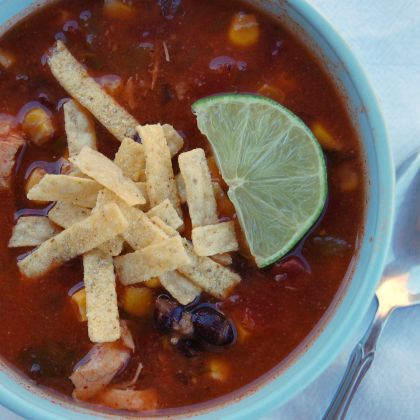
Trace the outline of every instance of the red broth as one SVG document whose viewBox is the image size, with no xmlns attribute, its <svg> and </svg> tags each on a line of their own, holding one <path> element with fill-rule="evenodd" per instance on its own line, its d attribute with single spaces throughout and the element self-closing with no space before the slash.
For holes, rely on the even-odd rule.
<svg viewBox="0 0 420 420">
<path fill-rule="evenodd" d="M 235 323 L 237 332 L 235 344 L 226 347 L 206 348 L 193 357 L 188 357 L 171 343 L 168 335 L 158 331 L 152 313 L 140 318 L 130 317 L 121 310 L 121 316 L 127 320 L 136 342 L 136 351 L 129 365 L 116 381 L 130 378 L 140 360 L 144 366 L 135 387 L 139 389 L 155 388 L 159 398 L 159 408 L 179 407 L 214 399 L 247 385 L 289 357 L 312 332 L 330 306 L 345 278 L 363 232 L 364 188 L 365 179 L 360 145 L 342 96 L 312 52 L 288 30 L 256 11 L 238 2 L 187 0 L 169 2 L 149 0 L 131 2 L 137 13 L 134 19 L 121 20 L 104 15 L 102 1 L 84 0 L 61 0 L 35 13 L 10 29 L 0 40 L 0 48 L 16 56 L 16 63 L 11 69 L 0 71 L 0 112 L 17 116 L 26 104 L 36 101 L 53 113 L 56 130 L 55 138 L 43 148 L 28 144 L 20 152 L 13 178 L 12 190 L 0 192 L 2 208 L 0 215 L 0 353 L 4 359 L 38 384 L 71 396 L 73 386 L 69 377 L 75 365 L 91 348 L 86 323 L 79 322 L 68 292 L 83 280 L 82 260 L 75 259 L 38 280 L 21 279 L 15 260 L 30 249 L 8 249 L 8 243 L 16 217 L 25 214 L 46 214 L 45 205 L 36 205 L 25 198 L 25 184 L 31 169 L 38 166 L 53 174 L 60 171 L 60 159 L 66 155 L 66 141 L 61 104 L 68 96 L 52 76 L 45 61 L 45 55 L 56 39 L 63 39 L 72 53 L 87 67 L 92 76 L 118 75 L 124 86 L 113 95 L 141 123 L 170 123 L 185 136 L 185 150 L 201 146 L 210 152 L 206 139 L 199 133 L 190 107 L 193 102 L 207 95 L 224 92 L 258 92 L 271 96 L 293 111 L 311 127 L 320 122 L 339 146 L 325 149 L 329 183 L 328 203 L 322 216 L 307 236 L 289 256 L 265 269 L 260 269 L 239 254 L 235 254 L 233 267 L 243 279 L 230 297 L 222 302 L 203 294 L 200 301 L 214 303 Z M 234 15 L 241 11 L 252 13 L 257 17 L 260 33 L 256 44 L 249 47 L 234 46 L 228 39 L 229 26 Z M 119 144 L 100 124 L 96 123 L 100 151 L 112 158 Z M 222 378 L 211 377 L 212 365 L 224 365 Z M 231 206 L 221 202 L 219 208 L 221 215 L 232 217 Z M 163 293 L 163 289 L 152 289 L 154 298 Z M 169 57 L 165 57 L 163 41 L 168 49 Z M 155 63 L 159 68 L 153 79 L 153 70 Z"/>
</svg>

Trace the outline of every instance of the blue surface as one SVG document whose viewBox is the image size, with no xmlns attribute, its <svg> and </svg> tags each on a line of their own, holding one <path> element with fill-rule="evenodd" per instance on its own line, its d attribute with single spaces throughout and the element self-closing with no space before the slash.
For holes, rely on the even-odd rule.
<svg viewBox="0 0 420 420">
<path fill-rule="evenodd" d="M 349 49 L 325 20 L 303 0 L 290 1 L 290 6 L 283 10 L 290 18 L 298 23 L 315 43 L 327 59 L 331 70 L 345 89 L 349 97 L 350 108 L 364 140 L 364 147 L 368 165 L 370 178 L 368 211 L 366 217 L 366 232 L 361 248 L 361 256 L 355 265 L 353 278 L 344 298 L 330 321 L 324 330 L 305 353 L 276 379 L 248 398 L 200 418 L 254 418 L 282 405 L 314 380 L 331 364 L 346 342 L 354 333 L 366 312 L 372 300 L 375 288 L 381 274 L 387 249 L 389 244 L 393 210 L 393 171 L 385 129 L 376 100 L 364 75 Z M 3 371 L 0 375 L 0 403 L 27 418 L 51 419 L 74 418 L 76 413 L 64 410 L 59 406 L 39 397 L 13 382 Z M 2 21 L 8 18 L 31 1 L 9 1 L 0 2 L 0 14 Z M 83 415 L 78 413 L 77 418 L 94 418 L 87 414 Z"/>
</svg>

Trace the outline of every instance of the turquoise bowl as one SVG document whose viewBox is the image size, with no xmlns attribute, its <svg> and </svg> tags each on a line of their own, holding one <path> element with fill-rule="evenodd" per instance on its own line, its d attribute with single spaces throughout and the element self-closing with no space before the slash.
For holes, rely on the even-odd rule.
<svg viewBox="0 0 420 420">
<path fill-rule="evenodd" d="M 349 339 L 353 337 L 373 299 L 375 290 L 382 273 L 391 235 L 393 221 L 394 173 L 386 131 L 376 98 L 359 64 L 348 46 L 323 16 L 304 0 L 251 0 L 247 2 L 257 5 L 292 28 L 323 60 L 328 71 L 346 96 L 348 109 L 362 141 L 368 177 L 367 192 L 367 205 L 364 234 L 359 243 L 359 251 L 348 272 L 348 282 L 344 285 L 331 309 L 314 333 L 291 358 L 255 383 L 232 395 L 205 405 L 188 407 L 188 411 L 171 412 L 171 417 L 195 417 L 203 419 L 254 419 L 276 409 L 296 395 L 312 382 L 332 363 Z M 0 404 L 27 418 L 44 420 L 51 419 L 88 419 L 113 417 L 105 412 L 95 412 L 42 390 L 25 380 L 3 364 L 0 373 Z M 35 2 L 29 0 L 0 0 L 0 22 L 5 22 Z M 162 412 L 161 416 L 165 417 L 170 414 Z"/>
</svg>

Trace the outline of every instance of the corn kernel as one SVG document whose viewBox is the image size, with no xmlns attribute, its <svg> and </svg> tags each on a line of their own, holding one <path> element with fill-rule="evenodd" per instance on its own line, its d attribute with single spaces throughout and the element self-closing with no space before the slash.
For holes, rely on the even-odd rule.
<svg viewBox="0 0 420 420">
<path fill-rule="evenodd" d="M 74 306 L 79 321 L 83 322 L 87 321 L 86 308 L 86 295 L 85 288 L 82 288 L 70 297 Z"/>
<path fill-rule="evenodd" d="M 0 49 L 0 65 L 6 69 L 10 68 L 16 61 L 16 57 L 12 54 L 2 49 Z"/>
<path fill-rule="evenodd" d="M 254 45 L 258 41 L 259 37 L 259 25 L 256 18 L 253 14 L 247 14 L 240 12 L 242 13 L 238 13 L 233 17 L 229 31 L 229 38 L 232 44 L 242 47 L 248 47 Z"/>
<path fill-rule="evenodd" d="M 340 189 L 344 192 L 351 192 L 356 190 L 359 184 L 359 176 L 355 169 L 348 163 L 343 163 L 338 170 L 338 178 Z"/>
<path fill-rule="evenodd" d="M 154 277 L 142 283 L 146 286 L 153 289 L 162 287 L 160 281 L 158 277 Z"/>
<path fill-rule="evenodd" d="M 238 323 L 239 324 L 236 324 L 237 335 L 237 339 L 239 343 L 243 343 L 247 339 L 250 334 L 250 333 L 242 324 Z"/>
<path fill-rule="evenodd" d="M 52 120 L 51 116 L 42 108 L 33 108 L 26 113 L 23 120 L 22 127 L 24 131 L 30 138 L 33 143 L 39 146 L 44 144 L 51 140 L 54 135 L 55 131 Z"/>
<path fill-rule="evenodd" d="M 104 12 L 107 17 L 115 19 L 124 20 L 130 20 L 136 17 L 137 12 L 135 8 L 131 5 L 123 3 L 121 0 L 105 0 L 104 5 Z"/>
<path fill-rule="evenodd" d="M 268 84 L 263 84 L 258 91 L 259 94 L 265 96 L 274 100 L 278 102 L 282 102 L 284 101 L 286 96 L 284 92 L 280 89 Z"/>
<path fill-rule="evenodd" d="M 320 123 L 318 122 L 313 124 L 312 129 L 313 133 L 323 148 L 328 151 L 338 151 L 342 149 L 342 145 L 338 142 L 336 138 L 331 135 L 331 133 Z"/>
<path fill-rule="evenodd" d="M 208 364 L 208 375 L 213 379 L 219 381 L 226 381 L 228 378 L 230 374 L 230 367 L 228 363 L 226 361 L 219 358 L 211 358 Z"/>
<path fill-rule="evenodd" d="M 154 308 L 153 301 L 153 293 L 150 288 L 144 287 L 125 287 L 122 297 L 123 309 L 129 314 L 133 316 L 140 317 L 146 316 L 152 313 Z"/>
</svg>

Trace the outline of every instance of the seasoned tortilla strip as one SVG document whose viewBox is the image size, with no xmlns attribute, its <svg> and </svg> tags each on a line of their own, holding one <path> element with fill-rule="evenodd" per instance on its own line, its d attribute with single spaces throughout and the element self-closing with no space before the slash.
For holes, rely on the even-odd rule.
<svg viewBox="0 0 420 420">
<path fill-rule="evenodd" d="M 40 216 L 19 217 L 16 225 L 14 226 L 12 236 L 8 244 L 9 248 L 22 247 L 37 246 L 57 234 L 59 230 L 47 217 Z"/>
<path fill-rule="evenodd" d="M 200 296 L 201 290 L 199 287 L 192 283 L 187 279 L 176 271 L 172 271 L 164 274 L 159 277 L 160 281 L 162 285 L 177 301 L 183 305 L 186 305 L 194 301 L 199 294 Z"/>
<path fill-rule="evenodd" d="M 66 228 L 87 218 L 91 213 L 91 209 L 86 208 L 82 207 L 69 203 L 58 201 L 52 209 L 48 212 L 48 218 L 53 222 L 59 226 Z"/>
<path fill-rule="evenodd" d="M 180 197 L 180 202 L 181 204 L 185 204 L 187 201 L 187 195 L 185 183 L 184 181 L 181 173 L 180 173 L 175 176 L 175 178 L 178 191 L 179 199 Z"/>
<path fill-rule="evenodd" d="M 142 204 L 147 202 L 134 182 L 124 176 L 121 169 L 112 161 L 102 154 L 85 146 L 78 155 L 70 158 L 70 161 L 76 165 L 81 171 L 89 176 L 105 187 L 112 191 L 131 206 Z"/>
<path fill-rule="evenodd" d="M 122 235 L 117 235 L 116 237 L 109 240 L 105 242 L 97 248 L 99 250 L 108 255 L 112 256 L 112 257 L 120 255 L 123 249 L 124 245 L 124 239 Z"/>
<path fill-rule="evenodd" d="M 232 261 L 232 256 L 228 253 L 224 253 L 222 254 L 218 254 L 211 256 L 211 259 L 217 263 L 220 264 L 224 266 L 228 266 L 232 264 L 233 260 Z"/>
<path fill-rule="evenodd" d="M 129 206 L 122 200 L 110 191 L 108 190 L 101 190 L 98 195 L 98 206 L 101 202 L 102 205 L 113 202 L 118 205 L 129 225 L 122 235 L 129 245 L 135 250 L 139 250 L 152 244 L 160 242 L 167 238 L 166 234 L 159 229 L 141 210 Z"/>
<path fill-rule="evenodd" d="M 211 177 L 203 149 L 199 148 L 180 154 L 178 160 L 180 169 L 185 185 L 187 196 L 187 200 L 192 226 L 195 227 L 216 224 L 218 221 L 216 201 L 214 195 Z"/>
<path fill-rule="evenodd" d="M 175 181 L 169 149 L 165 139 L 163 130 L 161 125 L 157 124 L 137 127 L 143 143 L 146 159 L 146 176 L 149 200 L 151 207 L 154 207 L 166 199 L 169 199 L 179 215 L 182 215 L 178 193 Z"/>
<path fill-rule="evenodd" d="M 91 210 L 89 209 L 77 206 L 70 203 L 61 202 L 57 202 L 55 206 L 49 211 L 48 216 L 53 222 L 62 227 L 66 228 L 87 218 L 91 214 Z M 112 256 L 116 256 L 120 254 L 123 248 L 123 243 L 124 241 L 121 234 L 97 247 L 102 251 L 111 255 Z"/>
<path fill-rule="evenodd" d="M 184 181 L 181 173 L 180 173 L 175 176 L 175 177 L 181 204 L 183 204 L 187 203 L 187 195 L 185 183 Z M 219 196 L 223 196 L 226 194 L 225 193 L 219 183 L 215 181 L 212 181 L 213 190 L 216 201 L 217 203 L 217 199 Z"/>
<path fill-rule="evenodd" d="M 177 236 L 179 233 L 174 229 L 163 221 L 159 217 L 155 216 L 151 216 L 150 219 L 155 225 L 165 233 L 168 237 Z"/>
<path fill-rule="evenodd" d="M 84 107 L 92 113 L 101 123 L 105 127 L 121 142 L 126 137 L 134 138 L 136 132 L 135 129 L 138 124 L 136 120 L 96 83 L 94 79 L 90 77 L 84 67 L 78 62 L 61 41 L 57 41 L 48 60 L 48 63 L 53 75 L 65 90 Z"/>
<path fill-rule="evenodd" d="M 92 149 L 96 149 L 96 136 L 94 124 L 89 114 L 74 100 L 70 100 L 64 104 L 63 108 L 64 112 L 65 129 L 67 138 L 67 141 L 70 157 L 78 154 L 84 146 L 88 146 Z"/>
<path fill-rule="evenodd" d="M 168 124 L 163 124 L 162 127 L 166 141 L 170 151 L 171 157 L 173 157 L 181 150 L 184 145 L 184 140 L 174 128 L 174 127 Z"/>
<path fill-rule="evenodd" d="M 158 277 L 181 266 L 185 266 L 189 264 L 190 260 L 184 247 L 180 237 L 176 236 L 167 239 L 130 254 L 114 258 L 114 260 L 119 279 L 123 285 L 129 285 L 145 281 L 153 277 Z"/>
<path fill-rule="evenodd" d="M 146 211 L 151 208 L 150 207 L 149 198 L 148 200 L 147 186 L 146 182 L 135 182 L 136 186 L 139 190 L 141 194 L 142 194 L 146 201 L 146 203 L 141 205 L 135 206 L 138 208 L 144 211 Z"/>
<path fill-rule="evenodd" d="M 145 162 L 144 147 L 140 144 L 129 138 L 125 138 L 122 142 L 120 146 L 118 151 L 115 156 L 114 161 L 117 166 L 121 168 L 124 176 L 136 182 L 145 180 Z"/>
<path fill-rule="evenodd" d="M 179 216 L 169 199 L 166 199 L 146 213 L 150 217 L 156 216 L 160 218 L 163 222 L 170 226 L 174 229 L 180 229 L 183 225 L 183 220 Z"/>
<path fill-rule="evenodd" d="M 112 256 L 116 256 L 120 255 L 123 249 L 124 243 L 124 238 L 122 235 L 118 235 L 113 238 L 107 241 L 98 247 L 98 249 L 107 254 Z M 107 204 L 111 203 L 113 201 L 106 201 L 101 198 L 103 193 L 103 192 L 107 190 L 101 190 L 98 194 L 97 202 L 95 207 L 92 211 L 92 213 L 98 211 L 102 207 Z M 111 194 L 119 200 L 121 200 L 110 191 L 108 192 Z"/>
<path fill-rule="evenodd" d="M 236 238 L 235 227 L 233 220 L 228 222 L 220 223 L 212 225 L 197 227 L 192 230 L 192 240 L 195 253 L 200 256 L 209 256 L 238 250 L 238 242 Z"/>
<path fill-rule="evenodd" d="M 183 243 L 191 261 L 191 264 L 180 267 L 177 270 L 191 281 L 213 296 L 220 298 L 225 298 L 229 293 L 233 287 L 241 281 L 240 276 L 207 257 L 200 257 L 196 255 L 192 246 L 189 242 L 184 239 Z"/>
<path fill-rule="evenodd" d="M 113 203 L 105 206 L 84 220 L 71 226 L 45 242 L 41 245 L 33 252 L 18 262 L 19 269 L 24 276 L 31 278 L 37 278 L 66 262 L 93 249 L 126 230 L 128 223 L 122 214 L 119 207 Z"/>
<path fill-rule="evenodd" d="M 93 208 L 95 206 L 98 192 L 102 188 L 96 181 L 89 179 L 75 177 L 67 175 L 58 175 L 46 174 L 39 183 L 29 190 L 27 197 L 29 200 L 48 201 L 61 201 L 74 204 L 83 207 Z"/>
<path fill-rule="evenodd" d="M 88 332 L 90 340 L 95 343 L 112 342 L 120 338 L 120 327 L 115 278 L 113 260 L 111 256 L 98 250 L 93 250 L 83 255 L 84 281 L 86 293 L 86 311 L 88 322 Z"/>
</svg>

